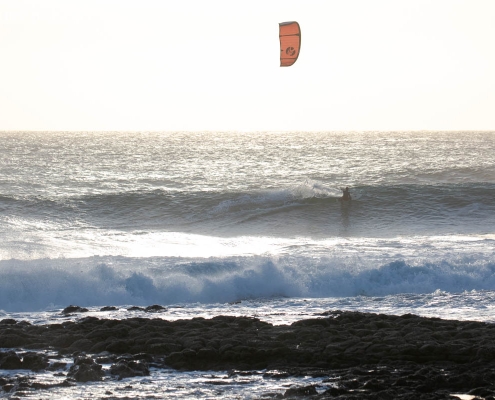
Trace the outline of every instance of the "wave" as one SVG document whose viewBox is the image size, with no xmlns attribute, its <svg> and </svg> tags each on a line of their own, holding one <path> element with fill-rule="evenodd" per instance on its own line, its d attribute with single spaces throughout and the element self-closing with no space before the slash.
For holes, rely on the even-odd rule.
<svg viewBox="0 0 495 400">
<path fill-rule="evenodd" d="M 454 257 L 428 261 L 414 262 L 398 259 L 377 265 L 357 259 L 351 261 L 344 258 L 321 259 L 317 261 L 310 257 L 230 257 L 222 259 L 189 259 L 160 257 L 144 259 L 117 257 L 20 261 L 14 260 L 0 262 L 0 309 L 7 311 L 37 311 L 64 307 L 70 304 L 77 304 L 81 306 L 172 304 L 191 303 L 224 303 L 247 299 L 286 297 L 323 298 L 331 297 L 382 296 L 406 293 L 432 293 L 438 290 L 454 293 L 473 290 L 495 290 L 495 261 L 492 256 Z"/>
<path fill-rule="evenodd" d="M 203 234 L 213 232 L 218 235 L 302 235 L 331 236 L 340 235 L 343 228 L 351 227 L 347 235 L 388 234 L 422 234 L 426 232 L 433 234 L 458 233 L 489 233 L 495 223 L 495 184 L 357 186 L 350 189 L 354 199 L 349 207 L 343 207 L 338 201 L 342 191 L 336 186 L 307 179 L 301 183 L 286 187 L 243 191 L 170 191 L 162 190 L 103 193 L 70 197 L 53 198 L 31 197 L 26 198 L 0 197 L 0 216 L 6 223 L 24 221 L 28 227 L 38 222 L 59 224 L 64 229 L 78 229 L 83 226 L 102 229 L 137 230 L 155 230 Z"/>
<path fill-rule="evenodd" d="M 161 189 L 98 193 L 79 196 L 55 197 L 31 196 L 13 197 L 0 195 L 0 206 L 3 211 L 7 211 L 9 207 L 13 209 L 46 210 L 61 210 L 85 213 L 92 212 L 96 214 L 117 214 L 132 211 L 159 209 L 166 211 L 175 206 L 181 206 L 185 211 L 195 207 L 212 214 L 216 214 L 231 210 L 247 209 L 255 207 L 267 207 L 312 199 L 321 199 L 334 200 L 341 197 L 341 189 L 335 185 L 305 179 L 302 183 L 280 188 L 256 189 L 249 191 L 205 191 L 177 190 L 169 191 Z M 473 203 L 492 205 L 495 188 L 494 184 L 475 183 L 477 184 L 435 185 L 387 185 L 350 187 L 354 200 L 392 204 L 414 203 L 418 205 L 439 204 L 453 207 Z"/>
</svg>

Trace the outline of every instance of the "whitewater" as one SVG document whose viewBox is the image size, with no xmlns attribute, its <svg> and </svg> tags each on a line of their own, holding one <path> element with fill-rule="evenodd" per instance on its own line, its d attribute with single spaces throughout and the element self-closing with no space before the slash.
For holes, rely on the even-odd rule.
<svg viewBox="0 0 495 400">
<path fill-rule="evenodd" d="M 406 313 L 454 319 L 495 322 L 495 132 L 0 132 L 0 318 L 16 318 L 43 325 L 81 317 L 61 315 L 61 309 L 71 304 L 89 308 L 89 315 L 105 318 L 150 317 L 142 311 L 127 311 L 130 306 L 164 305 L 169 310 L 159 318 L 173 319 L 227 315 L 248 315 L 276 324 L 286 324 L 330 310 L 353 310 L 401 315 Z M 169 372 L 168 377 L 156 371 L 145 386 L 168 391 L 170 397 L 212 398 L 219 395 L 202 374 Z M 257 376 L 241 388 L 234 381 L 221 397 L 256 396 L 279 385 Z M 341 188 L 348 186 L 354 199 L 349 205 L 340 203 Z M 103 389 L 94 383 L 93 395 L 101 395 Z M 99 311 L 104 306 L 116 306 L 114 311 Z M 172 389 L 184 384 L 188 389 Z M 54 397 L 68 395 L 62 391 Z"/>
</svg>

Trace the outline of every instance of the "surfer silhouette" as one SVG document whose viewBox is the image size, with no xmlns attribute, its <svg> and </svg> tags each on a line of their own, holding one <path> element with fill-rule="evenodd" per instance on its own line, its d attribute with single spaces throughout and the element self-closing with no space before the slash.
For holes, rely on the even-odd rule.
<svg viewBox="0 0 495 400">
<path fill-rule="evenodd" d="M 343 193 L 341 200 L 344 201 L 350 201 L 351 199 L 351 195 L 348 187 L 344 188 L 346 189 L 341 189 Z"/>
</svg>

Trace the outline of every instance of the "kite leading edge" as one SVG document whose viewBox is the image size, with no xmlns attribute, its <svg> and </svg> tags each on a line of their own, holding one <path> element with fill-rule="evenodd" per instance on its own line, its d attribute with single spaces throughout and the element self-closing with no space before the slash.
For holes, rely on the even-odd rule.
<svg viewBox="0 0 495 400">
<path fill-rule="evenodd" d="M 301 44 L 301 34 L 300 27 L 298 23 L 294 21 L 279 23 L 280 52 L 280 66 L 289 66 L 293 65 L 296 61 L 299 55 Z"/>
</svg>

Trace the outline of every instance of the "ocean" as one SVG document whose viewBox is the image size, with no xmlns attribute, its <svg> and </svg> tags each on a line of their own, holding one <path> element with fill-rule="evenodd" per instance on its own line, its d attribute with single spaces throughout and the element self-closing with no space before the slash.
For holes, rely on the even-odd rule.
<svg viewBox="0 0 495 400">
<path fill-rule="evenodd" d="M 327 310 L 351 310 L 400 315 L 408 313 L 452 319 L 495 322 L 495 132 L 11 132 L 0 132 L 0 317 L 46 324 L 80 318 L 60 314 L 68 304 L 89 308 L 87 315 L 109 318 L 152 317 L 142 311 L 126 311 L 131 306 L 163 305 L 168 309 L 158 317 L 172 319 L 226 315 L 252 316 L 274 324 L 288 324 L 304 318 L 314 318 Z M 258 398 L 267 392 L 277 393 L 305 379 L 270 380 L 261 373 L 233 378 L 224 373 L 224 385 L 215 384 L 212 373 L 153 370 L 152 376 L 36 392 L 36 398 L 91 398 L 122 389 L 127 397 L 153 397 L 158 391 L 170 398 Z M 339 202 L 343 187 L 349 187 L 353 199 L 349 204 Z M 104 306 L 116 306 L 116 311 L 99 311 Z M 46 380 L 55 379 L 48 373 L 40 373 Z"/>
</svg>

